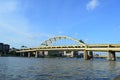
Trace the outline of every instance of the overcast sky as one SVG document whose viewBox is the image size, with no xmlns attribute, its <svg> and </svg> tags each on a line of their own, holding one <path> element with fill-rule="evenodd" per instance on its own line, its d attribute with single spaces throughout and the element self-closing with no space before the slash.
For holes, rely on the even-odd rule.
<svg viewBox="0 0 120 80">
<path fill-rule="evenodd" d="M 0 42 L 6 43 L 11 45 L 11 47 L 16 47 L 20 49 L 21 45 L 25 45 L 29 47 L 34 47 L 39 46 L 41 42 L 53 36 L 67 36 L 79 39 L 81 39 L 87 43 L 89 44 L 106 43 L 115 43 L 113 44 L 119 43 L 120 45 L 120 0 L 0 0 Z"/>
</svg>

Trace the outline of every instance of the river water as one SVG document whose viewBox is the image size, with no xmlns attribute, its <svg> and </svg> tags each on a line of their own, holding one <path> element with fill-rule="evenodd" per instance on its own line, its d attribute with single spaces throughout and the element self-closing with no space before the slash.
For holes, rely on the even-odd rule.
<svg viewBox="0 0 120 80">
<path fill-rule="evenodd" d="M 84 59 L 76 58 L 33 58 L 15 57 L 0 57 L 0 80 L 111 80 L 115 77 L 120 74 L 120 61 L 118 58 L 117 61 L 108 61 L 104 59 L 97 59 L 86 61 L 82 60 Z"/>
</svg>

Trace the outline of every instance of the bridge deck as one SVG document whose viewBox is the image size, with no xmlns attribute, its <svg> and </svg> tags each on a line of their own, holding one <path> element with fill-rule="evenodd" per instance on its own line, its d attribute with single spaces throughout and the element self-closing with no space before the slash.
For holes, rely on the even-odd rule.
<svg viewBox="0 0 120 80">
<path fill-rule="evenodd" d="M 43 51 L 48 50 L 46 51 L 52 50 L 56 50 L 61 51 L 66 50 L 79 51 L 87 50 L 90 51 L 103 51 L 101 52 L 111 51 L 120 52 L 120 44 L 87 44 L 87 46 L 80 46 L 76 45 L 70 46 L 43 46 L 35 48 L 28 48 L 22 49 L 19 51 L 16 52 L 26 52 L 39 51 Z"/>
</svg>

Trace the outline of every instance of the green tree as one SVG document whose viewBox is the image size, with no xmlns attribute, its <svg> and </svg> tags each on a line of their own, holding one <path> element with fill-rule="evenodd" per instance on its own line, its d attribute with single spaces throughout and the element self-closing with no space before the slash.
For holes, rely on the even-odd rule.
<svg viewBox="0 0 120 80">
<path fill-rule="evenodd" d="M 22 45 L 21 48 L 27 48 L 27 46 Z"/>
<path fill-rule="evenodd" d="M 82 40 L 79 40 L 79 42 L 84 43 L 86 43 Z"/>
</svg>

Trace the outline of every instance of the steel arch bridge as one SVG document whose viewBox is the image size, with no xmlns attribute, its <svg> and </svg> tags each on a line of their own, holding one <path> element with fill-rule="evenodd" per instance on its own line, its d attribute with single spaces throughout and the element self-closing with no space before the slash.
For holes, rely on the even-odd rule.
<svg viewBox="0 0 120 80">
<path fill-rule="evenodd" d="M 71 51 L 70 54 L 71 57 L 73 57 L 74 51 L 84 51 L 84 59 L 86 60 L 90 59 L 88 57 L 88 52 L 89 54 L 89 55 L 93 57 L 93 51 L 100 52 L 108 52 L 108 60 L 114 60 L 115 62 L 116 58 L 115 52 L 120 52 L 120 44 L 86 44 L 81 41 L 70 37 L 64 36 L 56 36 L 58 37 L 54 37 L 47 39 L 49 40 L 45 40 L 44 43 L 43 41 L 39 47 L 31 48 L 29 48 L 21 49 L 15 52 L 20 53 L 20 55 L 21 57 L 23 53 L 23 57 L 26 52 L 28 55 L 29 58 L 30 56 L 30 54 L 34 54 L 36 58 L 37 57 L 38 57 L 39 54 L 45 56 L 49 55 L 48 54 L 48 51 L 63 51 L 64 55 L 66 55 L 66 51 Z M 50 44 L 51 44 L 57 41 L 57 40 L 61 40 L 62 39 L 68 39 L 76 42 L 80 45 L 63 46 L 50 46 Z"/>
<path fill-rule="evenodd" d="M 77 39 L 66 36 L 55 36 L 57 37 L 53 37 L 48 39 L 43 42 L 42 42 L 40 46 L 49 46 L 53 43 L 57 41 L 62 39 L 66 39 L 71 40 L 77 43 L 77 45 L 81 46 L 85 46 L 86 44 L 81 41 Z"/>
</svg>

